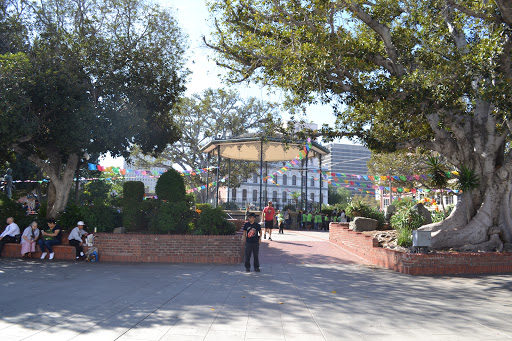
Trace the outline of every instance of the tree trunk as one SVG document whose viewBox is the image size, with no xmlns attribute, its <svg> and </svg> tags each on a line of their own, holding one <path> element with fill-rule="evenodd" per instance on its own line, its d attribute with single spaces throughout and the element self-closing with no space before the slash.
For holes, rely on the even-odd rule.
<svg viewBox="0 0 512 341">
<path fill-rule="evenodd" d="M 498 171 L 492 182 L 486 189 L 483 196 L 479 196 L 479 191 L 463 194 L 450 216 L 441 222 L 425 225 L 419 230 L 432 231 L 432 246 L 435 250 L 449 247 L 464 250 L 494 251 L 501 248 L 495 246 L 501 243 L 510 242 L 512 237 L 512 218 L 510 214 L 511 191 L 508 176 L 500 175 Z M 493 239 L 493 243 L 488 243 L 492 234 L 499 234 L 499 240 Z"/>
</svg>

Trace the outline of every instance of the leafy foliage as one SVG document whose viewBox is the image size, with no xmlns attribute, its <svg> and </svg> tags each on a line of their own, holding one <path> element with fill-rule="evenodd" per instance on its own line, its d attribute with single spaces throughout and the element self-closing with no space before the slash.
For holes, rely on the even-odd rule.
<svg viewBox="0 0 512 341">
<path fill-rule="evenodd" d="M 209 235 L 229 235 L 235 233 L 235 225 L 227 220 L 227 215 L 220 207 L 214 208 L 210 206 L 204 206 L 201 211 L 201 213 L 196 225 L 196 234 Z"/>
<path fill-rule="evenodd" d="M 459 173 L 459 177 L 457 187 L 458 189 L 463 191 L 464 192 L 469 192 L 479 186 L 479 179 L 477 175 L 474 170 L 465 165 L 464 165 L 460 167 Z"/>
<path fill-rule="evenodd" d="M 234 90 L 208 89 L 202 92 L 183 99 L 173 110 L 173 116 L 176 123 L 182 130 L 182 138 L 174 144 L 168 146 L 154 161 L 148 161 L 148 158 L 140 157 L 136 148 L 133 154 L 135 164 L 145 167 L 153 165 L 168 167 L 169 163 L 177 164 L 184 169 L 194 169 L 207 167 L 208 161 L 208 156 L 201 152 L 201 148 L 210 138 L 223 138 L 239 136 L 244 134 L 264 131 L 273 116 L 278 118 L 279 114 L 272 103 L 268 103 L 254 98 L 243 99 Z M 230 177 L 231 187 L 236 187 L 258 169 L 256 163 L 236 160 L 231 160 L 231 170 Z M 195 187 L 207 184 L 204 176 L 191 176 L 185 178 L 186 186 Z M 220 177 L 225 177 L 228 173 L 228 164 L 227 160 L 221 160 Z M 198 201 L 204 202 L 206 190 L 198 194 Z M 210 165 L 217 165 L 215 157 L 210 160 Z"/>
<path fill-rule="evenodd" d="M 28 217 L 22 205 L 18 203 L 14 200 L 10 199 L 4 194 L 0 194 L 0 215 L 1 219 L 5 219 L 9 217 L 13 217 L 15 222 L 20 226 L 20 229 L 29 225 L 34 219 L 33 217 Z"/>
<path fill-rule="evenodd" d="M 173 169 L 168 169 L 165 173 L 161 175 L 156 184 L 155 191 L 158 199 L 167 201 L 175 203 L 180 202 L 185 200 L 185 194 L 186 194 L 184 182 L 183 177 L 180 173 Z"/>
<path fill-rule="evenodd" d="M 397 240 L 397 244 L 404 247 L 410 247 L 412 244 L 412 231 L 417 229 L 424 224 L 424 217 L 416 211 L 412 209 L 415 204 L 415 201 L 402 201 L 402 205 L 400 206 L 392 217 L 390 222 L 393 229 L 398 230 L 399 234 Z"/>
<path fill-rule="evenodd" d="M 345 210 L 347 215 L 354 218 L 357 217 L 364 217 L 374 219 L 378 221 L 380 227 L 382 227 L 385 221 L 384 217 L 384 213 L 379 211 L 376 207 L 371 206 L 364 202 L 360 200 L 354 200 L 348 204 Z"/>
<path fill-rule="evenodd" d="M 161 233 L 182 234 L 186 232 L 188 227 L 188 220 L 190 217 L 190 209 L 185 201 L 181 201 L 177 202 L 161 202 L 156 213 L 151 222 L 151 228 L 153 232 Z"/>
<path fill-rule="evenodd" d="M 128 181 L 124 183 L 123 190 L 123 226 L 129 231 L 134 231 L 141 228 L 144 222 L 144 218 L 143 214 L 142 205 L 144 193 L 144 184 L 139 181 Z"/>
<path fill-rule="evenodd" d="M 130 148 L 136 144 L 145 153 L 161 152 L 169 143 L 177 141 L 181 131 L 169 114 L 184 90 L 183 84 L 187 73 L 183 68 L 184 38 L 170 12 L 143 0 L 87 0 L 78 2 L 61 0 L 45 0 L 37 2 L 23 2 L 8 0 L 1 3 L 0 28 L 0 119 L 0 146 L 24 155 L 43 169 L 51 179 L 54 190 L 50 191 L 48 214 L 55 217 L 64 209 L 75 170 L 85 164 L 84 151 L 91 155 L 110 151 L 112 155 L 128 156 Z"/>
</svg>

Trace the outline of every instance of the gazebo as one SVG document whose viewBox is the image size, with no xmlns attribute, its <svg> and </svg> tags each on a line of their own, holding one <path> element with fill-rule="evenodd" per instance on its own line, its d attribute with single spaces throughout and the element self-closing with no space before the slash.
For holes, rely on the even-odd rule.
<svg viewBox="0 0 512 341">
<path fill-rule="evenodd" d="M 260 163 L 260 177 L 259 205 L 261 210 L 263 207 L 262 197 L 263 179 L 263 163 L 267 167 L 268 162 L 290 161 L 294 159 L 307 141 L 301 140 L 289 140 L 284 138 L 263 136 L 255 134 L 248 134 L 243 136 L 228 138 L 215 138 L 208 142 L 201 148 L 201 152 L 208 154 L 208 167 L 212 156 L 218 156 L 218 162 L 216 176 L 216 205 L 218 205 L 219 199 L 219 171 L 221 158 L 228 159 L 228 202 L 229 200 L 229 188 L 230 160 L 237 160 L 254 161 Z M 321 168 L 322 156 L 326 155 L 330 152 L 318 143 L 312 141 L 311 146 L 306 153 L 306 156 L 303 160 L 303 169 L 308 170 L 308 159 L 318 157 L 320 169 Z M 305 197 L 307 198 L 308 185 L 306 180 L 305 187 Z M 322 187 L 322 173 L 320 173 L 320 190 Z M 207 196 L 208 194 L 208 181 L 209 173 L 207 173 Z"/>
</svg>

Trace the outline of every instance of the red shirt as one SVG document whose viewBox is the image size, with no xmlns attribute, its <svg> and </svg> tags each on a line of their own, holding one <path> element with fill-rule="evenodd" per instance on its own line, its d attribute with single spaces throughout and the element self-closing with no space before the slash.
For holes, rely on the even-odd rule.
<svg viewBox="0 0 512 341">
<path fill-rule="evenodd" d="M 263 211 L 264 219 L 265 221 L 269 221 L 274 219 L 275 211 L 276 210 L 272 207 L 269 206 L 265 207 Z"/>
</svg>

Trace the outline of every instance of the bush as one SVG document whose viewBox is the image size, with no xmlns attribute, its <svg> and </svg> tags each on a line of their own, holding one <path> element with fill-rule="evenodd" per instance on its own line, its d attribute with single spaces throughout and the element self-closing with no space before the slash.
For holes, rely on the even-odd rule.
<svg viewBox="0 0 512 341">
<path fill-rule="evenodd" d="M 176 203 L 178 202 L 185 201 L 186 192 L 183 177 L 180 173 L 173 169 L 169 169 L 168 171 L 161 175 L 157 182 L 155 189 L 156 194 L 159 200 L 163 200 Z"/>
<path fill-rule="evenodd" d="M 82 206 L 81 210 L 82 212 L 83 220 L 88 228 L 88 232 L 93 232 L 95 227 L 98 232 L 111 232 L 122 223 L 121 214 L 114 208 L 108 205 L 100 204 L 101 205 Z"/>
<path fill-rule="evenodd" d="M 123 206 L 123 225 L 127 231 L 134 231 L 138 229 L 142 229 L 142 225 L 144 224 L 144 217 L 142 209 L 142 205 L 144 194 L 144 184 L 139 181 L 126 181 L 123 186 L 123 198 L 122 202 Z"/>
<path fill-rule="evenodd" d="M 200 203 L 195 205 L 196 209 L 202 211 L 206 209 L 210 209 L 213 208 L 211 204 L 207 203 L 202 204 Z"/>
<path fill-rule="evenodd" d="M 353 218 L 358 217 L 364 217 L 374 219 L 378 221 L 378 227 L 382 227 L 385 221 L 384 213 L 379 211 L 378 209 L 367 204 L 362 201 L 356 200 L 358 201 L 353 201 L 347 205 L 346 210 L 346 215 Z"/>
<path fill-rule="evenodd" d="M 64 230 L 69 230 L 75 227 L 78 221 L 83 220 L 85 221 L 84 214 L 83 209 L 82 211 L 82 206 L 78 206 L 72 203 L 67 206 L 65 210 L 61 215 L 59 221 L 58 220 L 60 227 Z"/>
<path fill-rule="evenodd" d="M 178 234 L 187 232 L 190 208 L 184 200 L 180 202 L 161 202 L 157 210 L 156 214 L 152 219 L 151 230 L 157 233 Z"/>
<path fill-rule="evenodd" d="M 228 235 L 233 234 L 237 231 L 235 225 L 227 220 L 227 215 L 220 207 L 214 208 L 210 206 L 203 206 L 201 213 L 196 225 L 196 234 L 209 235 Z"/>
<path fill-rule="evenodd" d="M 391 218 L 391 224 L 392 228 L 397 230 L 399 234 L 398 237 L 397 244 L 403 247 L 410 247 L 412 244 L 412 231 L 417 229 L 424 224 L 424 217 L 420 215 L 410 207 L 403 205 Z"/>
<path fill-rule="evenodd" d="M 223 204 L 223 208 L 226 210 L 238 210 L 240 209 L 238 205 L 235 204 L 237 203 L 231 202 L 227 202 Z"/>
<path fill-rule="evenodd" d="M 20 228 L 22 233 L 25 226 L 26 228 L 36 217 L 27 216 L 25 210 L 22 205 L 14 200 L 10 199 L 4 194 L 0 194 L 0 219 L 6 219 L 9 217 L 13 217 L 14 221 Z M 0 222 L 4 226 L 5 220 Z"/>
</svg>

